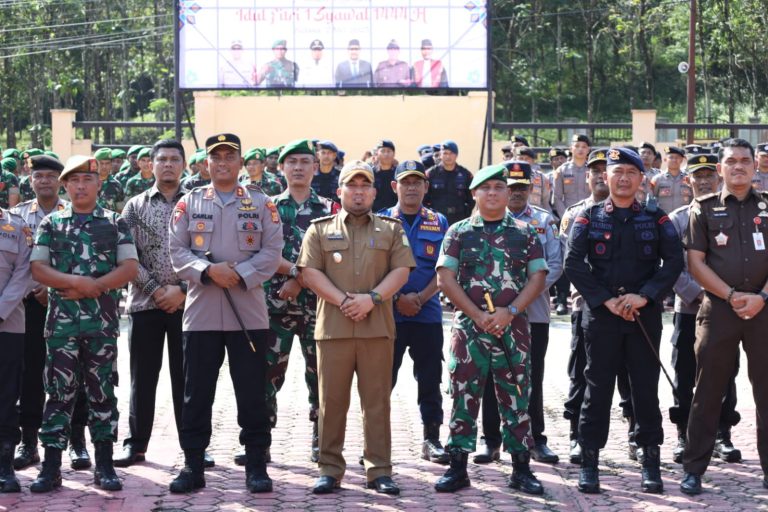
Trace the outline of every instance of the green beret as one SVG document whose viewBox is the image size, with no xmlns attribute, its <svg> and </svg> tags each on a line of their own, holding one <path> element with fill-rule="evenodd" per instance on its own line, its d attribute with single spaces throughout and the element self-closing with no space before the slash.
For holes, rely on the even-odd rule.
<svg viewBox="0 0 768 512">
<path fill-rule="evenodd" d="M 94 153 L 93 157 L 98 161 L 112 160 L 112 150 L 109 148 L 101 148 Z"/>
<path fill-rule="evenodd" d="M 54 158 L 57 160 L 60 160 L 60 158 L 58 154 L 52 151 L 48 150 L 46 150 L 43 154 Z"/>
<path fill-rule="evenodd" d="M 21 156 L 19 150 L 15 148 L 9 148 L 2 152 L 2 158 L 9 158 L 7 157 L 13 158 L 20 159 Z"/>
<path fill-rule="evenodd" d="M 140 159 L 146 157 L 150 157 L 151 153 L 151 148 L 145 147 L 139 151 L 137 155 L 137 159 Z"/>
<path fill-rule="evenodd" d="M 265 159 L 264 150 L 260 148 L 254 148 L 247 151 L 244 155 L 244 162 L 248 162 L 250 160 L 254 160 L 254 159 L 262 161 L 266 160 Z"/>
<path fill-rule="evenodd" d="M 282 163 L 286 157 L 292 154 L 302 154 L 313 155 L 315 154 L 310 140 L 306 139 L 302 139 L 296 140 L 290 142 L 283 147 L 279 154 L 278 163 Z"/>
<path fill-rule="evenodd" d="M 130 163 L 127 159 L 126 161 L 124 161 L 120 168 L 118 172 L 120 172 L 128 170 L 130 167 Z"/>
<path fill-rule="evenodd" d="M 503 180 L 506 185 L 506 181 L 509 176 L 509 172 L 506 166 L 502 164 L 497 164 L 482 168 L 475 174 L 471 183 L 469 189 L 473 190 L 487 181 L 494 179 Z"/>
<path fill-rule="evenodd" d="M 120 149 L 113 149 L 111 152 L 111 158 L 113 159 L 120 158 L 124 158 L 126 157 L 126 153 L 124 150 Z"/>
<path fill-rule="evenodd" d="M 274 155 L 279 155 L 281 147 L 277 146 L 278 147 L 269 148 L 266 150 L 265 157 L 268 157 Z"/>
<path fill-rule="evenodd" d="M 1 160 L 0 163 L 2 170 L 11 172 L 15 171 L 17 167 L 17 160 L 11 157 L 6 157 Z"/>
<path fill-rule="evenodd" d="M 37 156 L 42 155 L 44 154 L 43 150 L 36 148 L 29 148 L 22 153 L 22 159 L 26 159 L 33 156 Z"/>
<path fill-rule="evenodd" d="M 274 41 L 272 47 L 273 49 L 279 46 L 286 47 L 287 49 L 287 40 L 285 39 L 278 39 Z"/>
<path fill-rule="evenodd" d="M 130 147 L 127 153 L 127 156 L 135 155 L 136 154 L 144 148 L 144 146 L 140 145 L 135 145 Z"/>
</svg>

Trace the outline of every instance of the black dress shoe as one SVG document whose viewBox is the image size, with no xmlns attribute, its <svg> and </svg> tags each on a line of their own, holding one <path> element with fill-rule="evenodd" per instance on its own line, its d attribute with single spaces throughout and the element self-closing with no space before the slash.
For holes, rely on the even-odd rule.
<svg viewBox="0 0 768 512">
<path fill-rule="evenodd" d="M 400 489 L 390 476 L 382 476 L 367 482 L 367 489 L 375 489 L 378 493 L 392 495 L 400 495 Z"/>
<path fill-rule="evenodd" d="M 581 456 L 582 452 L 581 447 L 576 439 L 572 439 L 570 442 L 570 448 L 569 459 L 572 464 L 581 464 L 582 457 Z"/>
<path fill-rule="evenodd" d="M 129 444 L 123 446 L 122 453 L 113 459 L 113 465 L 116 467 L 129 467 L 135 463 L 145 461 L 145 455 L 143 451 L 140 452 L 137 448 Z"/>
<path fill-rule="evenodd" d="M 326 475 L 318 477 L 312 490 L 313 494 L 330 494 L 336 489 L 340 489 L 340 481 L 333 477 Z"/>
<path fill-rule="evenodd" d="M 555 463 L 559 462 L 559 457 L 555 453 L 551 451 L 545 443 L 540 443 L 535 445 L 531 452 L 531 458 L 538 462 L 547 463 Z"/>
<path fill-rule="evenodd" d="M 487 444 L 485 444 L 483 450 L 476 453 L 473 457 L 473 462 L 477 464 L 486 464 L 491 462 L 500 460 L 500 447 Z"/>
<path fill-rule="evenodd" d="M 14 460 L 13 461 L 13 468 L 16 470 L 20 470 L 36 463 L 40 462 L 40 459 L 38 451 L 38 446 L 36 441 L 32 442 L 22 440 L 22 443 L 17 447 Z"/>
<path fill-rule="evenodd" d="M 204 467 L 206 468 L 210 468 L 215 466 L 215 461 L 211 455 L 206 451 L 204 453 Z"/>
<path fill-rule="evenodd" d="M 690 495 L 697 495 L 702 493 L 701 477 L 695 474 L 686 472 L 680 485 L 680 490 L 684 493 Z"/>
</svg>

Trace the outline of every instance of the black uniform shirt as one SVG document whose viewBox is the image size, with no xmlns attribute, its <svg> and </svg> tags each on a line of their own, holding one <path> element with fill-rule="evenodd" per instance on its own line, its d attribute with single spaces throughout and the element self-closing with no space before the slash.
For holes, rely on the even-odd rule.
<svg viewBox="0 0 768 512">
<path fill-rule="evenodd" d="M 590 308 L 600 307 L 607 299 L 620 295 L 622 287 L 626 293 L 639 293 L 647 296 L 649 300 L 659 301 L 670 291 L 683 267 L 683 254 L 680 240 L 670 220 L 662 210 L 648 211 L 636 200 L 630 208 L 617 208 L 609 198 L 580 212 L 575 218 L 565 257 L 565 271 L 567 276 L 585 299 Z"/>
<path fill-rule="evenodd" d="M 424 200 L 426 206 L 445 215 L 450 225 L 471 215 L 475 203 L 469 188 L 473 175 L 465 168 L 457 164 L 453 171 L 448 171 L 441 165 L 437 165 L 426 171 L 429 182 L 429 188 Z"/>
</svg>

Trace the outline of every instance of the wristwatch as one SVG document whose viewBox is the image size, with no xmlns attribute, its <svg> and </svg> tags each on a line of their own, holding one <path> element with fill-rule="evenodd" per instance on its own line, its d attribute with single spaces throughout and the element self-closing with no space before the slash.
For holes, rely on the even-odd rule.
<svg viewBox="0 0 768 512">
<path fill-rule="evenodd" d="M 399 299 L 401 297 L 401 293 L 400 292 L 396 292 L 393 296 L 392 299 L 393 303 L 396 303 Z"/>
<path fill-rule="evenodd" d="M 768 302 L 768 293 L 762 290 L 759 292 L 759 296 L 762 298 L 764 302 Z"/>
<path fill-rule="evenodd" d="M 517 307 L 511 304 L 507 306 L 507 308 L 510 314 L 517 316 L 519 313 L 519 311 Z"/>
<path fill-rule="evenodd" d="M 298 276 L 299 270 L 296 265 L 293 265 L 289 270 L 288 274 L 291 278 L 295 278 Z"/>
<path fill-rule="evenodd" d="M 372 291 L 368 293 L 371 297 L 374 305 L 378 305 L 382 304 L 383 300 L 382 296 L 377 292 L 373 291 Z"/>
</svg>

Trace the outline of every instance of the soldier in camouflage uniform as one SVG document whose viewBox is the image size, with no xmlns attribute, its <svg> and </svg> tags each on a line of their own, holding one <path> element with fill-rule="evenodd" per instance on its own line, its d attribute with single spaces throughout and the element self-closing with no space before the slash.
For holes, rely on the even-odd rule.
<svg viewBox="0 0 768 512">
<path fill-rule="evenodd" d="M 155 182 L 155 178 L 153 172 L 153 166 L 151 158 L 151 148 L 144 148 L 137 154 L 137 159 L 140 171 L 126 182 L 124 188 L 126 200 L 129 199 L 151 188 Z"/>
<path fill-rule="evenodd" d="M 476 450 L 476 420 L 486 379 L 492 371 L 503 428 L 502 432 L 505 451 L 512 453 L 513 471 L 508 486 L 533 494 L 543 494 L 543 488 L 530 470 L 530 452 L 533 442 L 527 408 L 530 395 L 530 333 L 525 308 L 544 291 L 547 268 L 541 243 L 534 227 L 516 219 L 507 210 L 509 191 L 507 187 L 508 170 L 502 163 L 479 170 L 470 185 L 478 209 L 478 213 L 451 226 L 446 234 L 437 264 L 438 285 L 456 307 L 448 364 L 450 385 L 453 401 L 447 450 L 450 454 L 451 467 L 435 486 L 437 492 L 452 492 L 470 485 L 466 469 L 468 453 Z"/>
<path fill-rule="evenodd" d="M 133 145 L 128 151 L 126 155 L 127 159 L 123 164 L 119 172 L 114 176 L 124 189 L 126 184 L 129 179 L 135 176 L 139 173 L 139 169 L 137 155 L 145 147 L 140 145 Z"/>
<path fill-rule="evenodd" d="M 315 339 L 314 335 L 316 316 L 317 297 L 311 290 L 307 289 L 295 264 L 298 258 L 302 240 L 313 219 L 337 213 L 340 208 L 338 204 L 317 195 L 310 187 L 314 168 L 314 152 L 309 141 L 299 140 L 285 146 L 279 158 L 288 181 L 288 189 L 273 199 L 281 219 L 285 244 L 282 253 L 282 260 L 277 272 L 264 286 L 270 320 L 269 344 L 267 354 L 267 378 L 266 393 L 272 427 L 277 423 L 277 394 L 284 382 L 294 336 L 298 336 L 305 362 L 305 380 L 309 394 L 309 421 L 313 422 L 313 431 L 311 461 L 318 462 L 318 381 Z"/>
<path fill-rule="evenodd" d="M 16 160 L 12 158 L 4 158 L 0 163 L 0 195 L 0 207 L 7 209 L 16 205 L 20 201 L 19 190 L 19 182 L 17 176 L 13 173 L 16 169 Z"/>
<path fill-rule="evenodd" d="M 94 153 L 94 157 L 98 164 L 99 176 L 101 182 L 101 186 L 97 203 L 100 207 L 120 213 L 125 205 L 125 196 L 122 188 L 117 180 L 111 175 L 112 165 L 112 151 L 108 148 L 102 148 Z"/>
<path fill-rule="evenodd" d="M 117 382 L 116 361 L 119 326 L 119 289 L 136 276 L 138 262 L 137 253 L 127 224 L 115 212 L 108 212 L 96 205 L 99 183 L 96 160 L 78 154 L 69 159 L 60 177 L 73 201 L 66 209 L 51 213 L 39 225 L 31 258 L 33 279 L 50 288 L 45 331 L 48 355 L 44 376 L 48 396 L 39 437 L 46 450 L 42 471 L 30 487 L 31 492 L 47 492 L 61 485 L 61 452 L 66 445 L 70 427 L 71 412 L 78 385 L 76 372 L 81 369 L 89 404 L 89 427 L 96 450 L 96 466 L 93 481 L 104 490 L 120 490 L 122 485 L 114 470 L 112 459 L 112 446 L 117 437 L 118 414 L 114 386 Z"/>
<path fill-rule="evenodd" d="M 248 174 L 241 177 L 240 182 L 244 185 L 251 184 L 258 185 L 267 196 L 274 196 L 280 194 L 285 188 L 275 175 L 264 169 L 265 151 L 259 147 L 248 151 L 244 155 L 245 168 Z"/>
<path fill-rule="evenodd" d="M 206 163 L 206 154 L 203 149 L 203 152 L 198 151 L 190 157 L 189 163 L 190 169 L 195 173 L 185 179 L 183 179 L 181 187 L 183 193 L 187 193 L 196 188 L 205 186 L 210 184 L 211 180 Z"/>
<path fill-rule="evenodd" d="M 272 48 L 275 59 L 264 65 L 258 74 L 256 86 L 266 80 L 266 87 L 293 87 L 298 79 L 299 69 L 298 65 L 291 61 L 285 58 L 287 50 L 287 41 L 284 39 L 278 39 L 273 44 Z"/>
<path fill-rule="evenodd" d="M 112 149 L 111 154 L 111 174 L 116 175 L 119 171 L 121 167 L 127 156 L 125 151 L 121 149 Z"/>
</svg>

